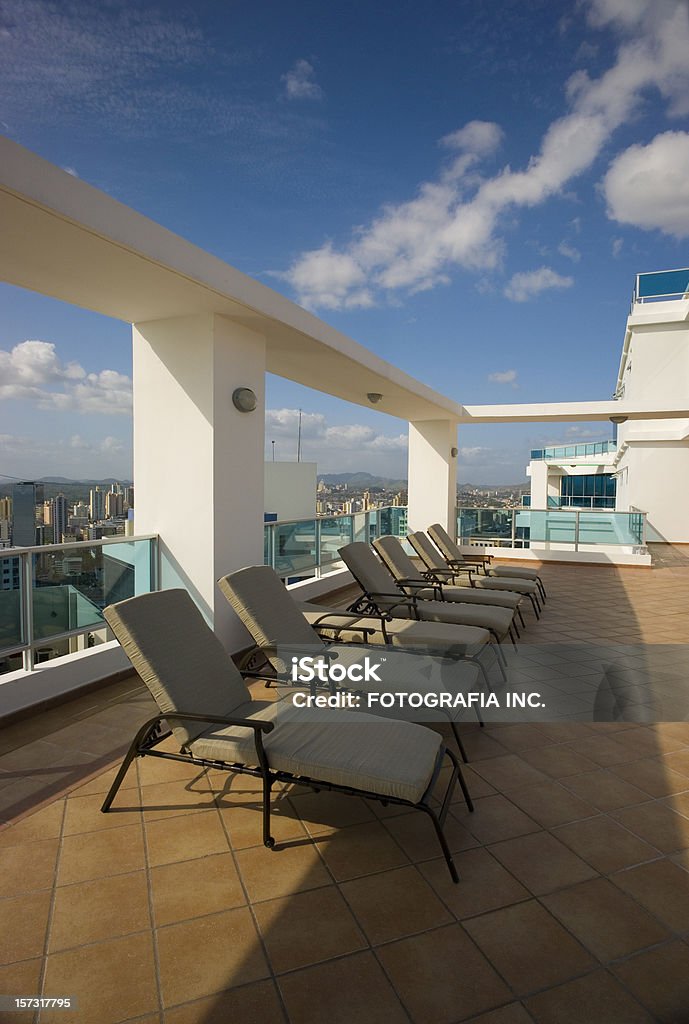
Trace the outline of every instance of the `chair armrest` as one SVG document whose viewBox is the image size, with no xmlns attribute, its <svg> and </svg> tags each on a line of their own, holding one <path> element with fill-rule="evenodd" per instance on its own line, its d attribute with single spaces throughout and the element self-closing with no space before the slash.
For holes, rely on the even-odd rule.
<svg viewBox="0 0 689 1024">
<path fill-rule="evenodd" d="M 315 630 L 323 629 L 334 630 L 336 634 L 336 638 L 340 639 L 343 631 L 355 630 L 359 633 L 365 636 L 371 636 L 380 631 L 378 628 L 368 627 L 358 624 L 358 617 L 345 612 L 327 612 L 309 625 Z M 348 620 L 339 625 L 327 622 L 331 618 L 344 618 Z"/>
<path fill-rule="evenodd" d="M 395 580 L 400 587 L 407 587 L 413 590 L 415 587 L 417 590 L 424 589 L 432 589 L 439 600 L 444 600 L 442 589 L 443 584 L 439 581 L 434 581 L 402 578 Z"/>
<path fill-rule="evenodd" d="M 163 712 L 152 721 L 163 718 L 168 721 L 173 720 L 208 722 L 215 724 L 252 728 L 256 732 L 268 733 L 274 729 L 274 722 L 258 719 L 247 719 L 234 716 L 220 716 L 207 714 L 176 711 L 174 712 Z"/>
</svg>

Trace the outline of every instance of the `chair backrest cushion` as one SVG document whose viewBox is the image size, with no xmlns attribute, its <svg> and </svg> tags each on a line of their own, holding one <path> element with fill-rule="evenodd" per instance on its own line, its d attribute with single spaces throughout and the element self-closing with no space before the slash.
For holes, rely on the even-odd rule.
<svg viewBox="0 0 689 1024">
<path fill-rule="evenodd" d="M 432 542 L 426 533 L 422 531 L 418 531 L 408 535 L 408 539 L 413 548 L 421 558 L 428 569 L 446 569 L 446 563 L 438 549 Z"/>
<path fill-rule="evenodd" d="M 308 623 L 272 567 L 263 565 L 247 567 L 233 572 L 218 580 L 218 586 L 257 644 L 263 647 L 302 647 L 311 648 L 324 646 L 319 636 Z"/>
<path fill-rule="evenodd" d="M 251 698 L 244 680 L 220 641 L 207 624 L 191 597 L 184 589 L 174 589 L 151 593 L 131 598 L 105 608 L 104 617 L 162 712 L 182 711 L 201 714 L 230 715 L 235 708 Z M 207 723 L 196 722 L 186 727 L 172 723 L 173 731 L 183 746 L 207 728 Z"/>
<path fill-rule="evenodd" d="M 373 541 L 373 545 L 383 561 L 396 580 L 407 579 L 424 582 L 424 578 L 405 551 L 398 538 L 389 535 L 378 538 Z"/>
<path fill-rule="evenodd" d="M 383 594 L 394 594 L 397 590 L 394 580 L 369 546 L 363 542 L 354 542 L 339 549 L 339 553 L 345 563 L 364 591 L 370 595 Z M 380 606 L 385 606 L 389 602 L 382 601 Z"/>
<path fill-rule="evenodd" d="M 438 547 L 446 559 L 459 561 L 463 560 L 462 552 L 441 524 L 437 523 L 428 527 L 428 532 L 434 542 Z"/>
</svg>

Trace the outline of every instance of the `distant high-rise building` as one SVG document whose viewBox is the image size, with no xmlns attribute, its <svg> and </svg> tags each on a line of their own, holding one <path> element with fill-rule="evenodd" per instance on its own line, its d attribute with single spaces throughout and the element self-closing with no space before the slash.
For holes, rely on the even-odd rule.
<svg viewBox="0 0 689 1024">
<path fill-rule="evenodd" d="M 12 537 L 14 546 L 32 546 L 36 544 L 38 522 L 42 523 L 44 495 L 44 484 L 30 481 L 14 483 L 13 494 L 13 526 Z"/>
<path fill-rule="evenodd" d="M 91 489 L 89 493 L 90 513 L 90 518 L 92 522 L 97 522 L 101 520 L 105 517 L 105 492 L 97 485 L 95 489 Z"/>
<path fill-rule="evenodd" d="M 132 509 L 134 508 L 134 486 L 127 486 L 125 494 L 125 504 L 127 508 Z"/>
<path fill-rule="evenodd" d="M 12 523 L 12 499 L 8 498 L 0 498 L 0 547 L 6 547 L 11 543 Z"/>
<path fill-rule="evenodd" d="M 112 490 L 106 494 L 105 503 L 105 517 L 109 519 L 123 516 L 123 493 Z"/>
<path fill-rule="evenodd" d="M 62 543 L 67 532 L 68 514 L 67 497 L 61 493 L 54 498 L 53 513 L 55 543 Z"/>
</svg>

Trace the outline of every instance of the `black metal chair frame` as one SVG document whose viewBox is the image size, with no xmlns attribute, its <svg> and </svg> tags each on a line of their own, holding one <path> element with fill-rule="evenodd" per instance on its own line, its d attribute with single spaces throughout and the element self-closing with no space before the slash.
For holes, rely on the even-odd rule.
<svg viewBox="0 0 689 1024">
<path fill-rule="evenodd" d="M 422 811 L 430 817 L 451 876 L 455 883 L 459 883 L 459 876 L 443 828 L 457 781 L 470 811 L 475 810 L 457 758 L 449 748 L 441 746 L 429 785 L 418 803 L 290 773 L 271 769 L 263 743 L 263 735 L 273 731 L 274 723 L 269 721 L 181 712 L 171 712 L 157 715 L 141 726 L 131 744 L 101 808 L 102 813 L 108 812 L 134 758 L 146 756 L 192 764 L 204 769 L 213 769 L 251 776 L 262 780 L 262 809 L 263 843 L 268 849 L 274 849 L 277 843 L 271 833 L 271 791 L 276 782 L 305 786 L 316 792 L 323 790 L 378 801 L 384 806 L 390 805 L 411 807 Z M 187 747 L 182 746 L 179 754 L 154 749 L 172 734 L 171 728 L 163 729 L 162 723 L 169 725 L 170 721 L 199 722 L 249 728 L 253 730 L 257 762 L 257 766 L 195 757 Z M 453 768 L 438 812 L 431 805 L 431 799 L 445 756 L 450 760 Z"/>
</svg>

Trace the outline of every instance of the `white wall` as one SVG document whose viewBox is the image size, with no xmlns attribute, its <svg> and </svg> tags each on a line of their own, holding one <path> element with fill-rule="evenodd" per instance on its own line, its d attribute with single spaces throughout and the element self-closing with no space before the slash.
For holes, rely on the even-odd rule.
<svg viewBox="0 0 689 1024">
<path fill-rule="evenodd" d="M 278 521 L 316 517 L 317 462 L 265 462 L 264 467 L 264 512 L 277 514 Z"/>
<path fill-rule="evenodd" d="M 672 419 L 623 422 L 618 429 L 618 443 L 623 450 L 618 462 L 617 510 L 625 511 L 633 506 L 648 513 L 649 539 L 661 539 L 676 543 L 689 543 L 689 420 Z M 637 306 L 628 322 L 631 338 L 623 376 L 625 401 L 662 401 L 684 407 L 689 393 L 689 327 L 686 322 L 672 323 L 663 322 L 664 307 L 677 308 L 677 303 L 643 305 L 644 323 L 638 323 Z M 654 314 L 658 319 L 657 323 L 649 322 Z"/>
<path fill-rule="evenodd" d="M 233 569 L 263 561 L 263 495 L 265 342 L 262 336 L 220 315 L 202 315 L 139 323 L 133 329 L 134 433 L 134 477 L 137 532 L 161 535 L 162 587 L 185 586 L 230 650 L 246 644 L 246 633 L 217 587 L 215 580 Z M 232 405 L 232 391 L 241 386 L 249 387 L 257 394 L 257 410 L 242 414 Z M 175 487 L 191 495 L 190 512 L 183 510 L 183 503 L 175 499 Z"/>
<path fill-rule="evenodd" d="M 457 429 L 454 421 L 433 420 L 409 423 L 408 488 L 408 527 L 410 531 L 427 530 L 429 525 L 438 522 L 454 537 L 456 533 L 457 475 L 457 458 L 450 453 L 457 445 Z"/>
</svg>

